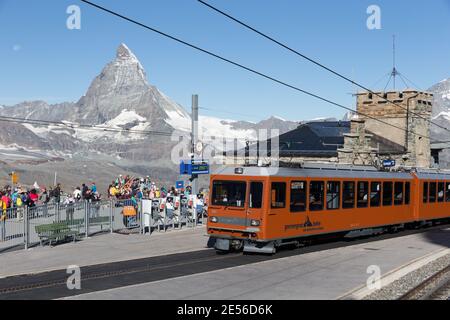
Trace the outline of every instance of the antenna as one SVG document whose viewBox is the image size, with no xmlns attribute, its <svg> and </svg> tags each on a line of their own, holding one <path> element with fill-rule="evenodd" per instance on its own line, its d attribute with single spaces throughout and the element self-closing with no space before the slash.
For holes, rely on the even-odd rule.
<svg viewBox="0 0 450 320">
<path fill-rule="evenodd" d="M 396 67 L 396 37 L 397 36 L 393 35 L 393 67 L 391 75 L 392 75 L 393 79 L 393 88 L 395 92 L 396 86 L 396 76 L 399 74 Z"/>
</svg>

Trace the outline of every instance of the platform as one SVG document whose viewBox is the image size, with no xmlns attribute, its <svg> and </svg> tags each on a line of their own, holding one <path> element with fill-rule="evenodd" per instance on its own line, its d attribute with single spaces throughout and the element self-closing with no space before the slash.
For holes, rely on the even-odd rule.
<svg viewBox="0 0 450 320">
<path fill-rule="evenodd" d="M 99 235 L 74 243 L 61 244 L 53 247 L 47 246 L 9 252 L 0 254 L 0 277 L 49 271 L 63 269 L 70 265 L 84 266 L 136 259 L 155 256 L 202 250 L 207 249 L 206 245 L 207 241 L 205 227 L 200 227 L 164 232 L 154 232 L 150 235 L 129 234 L 125 235 L 116 233 Z"/>
<path fill-rule="evenodd" d="M 368 266 L 379 266 L 382 275 L 386 275 L 440 251 L 450 248 L 450 228 L 442 227 L 429 230 L 408 231 L 408 235 L 385 235 L 373 238 L 322 244 L 295 250 L 285 250 L 272 257 L 238 254 L 218 255 L 206 247 L 207 240 L 204 227 L 193 229 L 152 234 L 153 236 L 108 234 L 95 237 L 74 244 L 70 243 L 51 248 L 47 247 L 6 253 L 0 256 L 0 268 L 3 277 L 21 274 L 35 274 L 29 277 L 33 281 L 45 281 L 54 277 L 64 276 L 66 267 L 70 265 L 86 266 L 85 271 L 94 275 L 90 280 L 82 280 L 82 292 L 68 291 L 64 284 L 55 289 L 54 297 L 51 289 L 42 288 L 39 293 L 26 292 L 28 298 L 42 297 L 42 291 L 51 298 L 86 299 L 215 299 L 219 300 L 238 299 L 336 299 L 356 290 L 365 284 L 369 276 Z M 125 270 L 132 267 L 131 273 L 96 280 L 95 272 Z M 38 275 L 54 269 L 54 273 Z M 18 277 L 17 282 L 24 281 L 24 277 Z"/>
</svg>

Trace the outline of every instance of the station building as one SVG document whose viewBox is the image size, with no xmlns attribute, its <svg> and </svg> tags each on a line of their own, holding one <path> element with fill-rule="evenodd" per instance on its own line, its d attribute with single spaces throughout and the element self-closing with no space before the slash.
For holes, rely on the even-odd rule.
<svg viewBox="0 0 450 320">
<path fill-rule="evenodd" d="M 402 91 L 375 92 L 376 94 L 368 92 L 356 94 L 356 112 L 349 121 L 316 121 L 302 124 L 296 129 L 279 136 L 279 151 L 278 156 L 280 161 L 290 163 L 312 162 L 378 166 L 385 160 L 395 160 L 397 165 L 406 167 L 429 168 L 439 166 L 439 146 L 431 146 L 430 141 L 430 125 L 433 97 L 431 93 L 409 89 Z M 227 153 L 225 163 L 241 165 L 247 163 L 254 164 L 259 161 L 265 163 L 270 160 L 267 149 L 268 142 L 250 146 L 243 157 L 244 152 Z"/>
</svg>

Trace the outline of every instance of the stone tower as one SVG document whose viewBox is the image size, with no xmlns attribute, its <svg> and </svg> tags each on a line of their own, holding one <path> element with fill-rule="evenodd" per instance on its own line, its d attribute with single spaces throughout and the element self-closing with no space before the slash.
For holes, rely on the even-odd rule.
<svg viewBox="0 0 450 320">
<path fill-rule="evenodd" d="M 372 135 L 366 133 L 365 124 L 365 120 L 360 119 L 357 115 L 351 118 L 351 124 L 350 133 L 344 134 L 344 146 L 338 150 L 338 155 L 339 163 L 342 163 L 356 165 L 374 165 L 377 157 L 377 150 L 371 147 L 371 141 Z"/>
<path fill-rule="evenodd" d="M 385 92 L 378 92 L 374 94 L 368 92 L 357 94 L 357 103 L 358 119 L 364 120 L 366 133 L 373 135 L 373 140 L 387 140 L 394 145 L 399 146 L 399 152 L 393 156 L 398 162 L 407 166 L 429 168 L 431 164 L 430 135 L 429 121 L 431 120 L 433 94 L 409 89 L 402 92 L 395 91 Z M 374 119 L 382 120 L 383 123 Z M 392 126 L 400 127 L 398 129 Z M 391 103 L 387 100 L 395 102 Z"/>
</svg>

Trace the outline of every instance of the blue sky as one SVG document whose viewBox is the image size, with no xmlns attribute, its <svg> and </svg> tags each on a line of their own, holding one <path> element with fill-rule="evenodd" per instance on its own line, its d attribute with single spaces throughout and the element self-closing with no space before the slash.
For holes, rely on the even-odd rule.
<svg viewBox="0 0 450 320">
<path fill-rule="evenodd" d="M 340 118 L 345 111 L 283 87 L 212 58 L 90 7 L 77 0 L 0 0 L 0 104 L 9 105 L 23 101 L 41 99 L 49 102 L 76 101 L 85 93 L 91 81 L 114 56 L 117 46 L 122 42 L 127 44 L 144 65 L 150 82 L 189 110 L 192 92 L 200 95 L 200 106 L 219 111 L 201 111 L 205 114 L 220 117 L 256 121 L 274 114 L 290 120 L 299 120 L 333 116 Z M 389 72 L 392 62 L 392 35 L 396 34 L 398 70 L 424 90 L 450 75 L 450 0 L 415 1 L 409 0 L 337 0 L 211 0 L 209 2 L 306 54 L 368 86 L 372 85 Z M 92 0 L 100 4 L 204 48 L 346 105 L 354 108 L 353 86 L 280 48 L 208 9 L 194 0 Z M 367 8 L 372 3 L 381 7 L 382 30 L 370 30 L 366 28 Z M 73 4 L 81 7 L 81 30 L 66 29 L 67 7 Z M 388 77 L 378 83 L 377 89 L 384 88 Z"/>
</svg>

